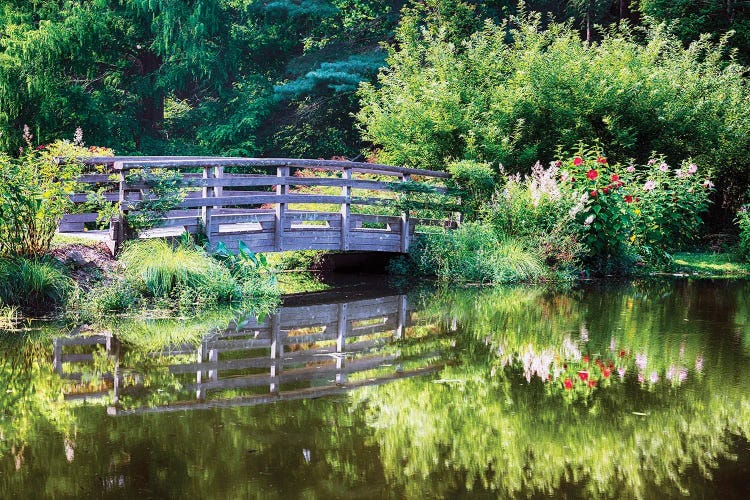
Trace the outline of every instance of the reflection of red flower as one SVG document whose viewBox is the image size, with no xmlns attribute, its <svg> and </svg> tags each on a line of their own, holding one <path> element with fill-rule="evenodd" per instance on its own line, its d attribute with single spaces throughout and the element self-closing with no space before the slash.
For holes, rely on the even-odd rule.
<svg viewBox="0 0 750 500">
<path fill-rule="evenodd" d="M 598 173 L 596 170 L 592 169 L 586 173 L 588 179 L 593 180 L 597 178 L 598 177 Z"/>
<path fill-rule="evenodd" d="M 609 368 L 605 368 L 602 370 L 602 374 L 604 378 L 609 378 L 611 374 L 611 372 Z"/>
<path fill-rule="evenodd" d="M 633 197 L 630 195 L 625 195 L 624 198 L 625 202 L 628 203 L 632 203 L 633 201 Z"/>
<path fill-rule="evenodd" d="M 573 388 L 573 384 L 570 378 L 566 378 L 564 382 L 564 387 L 566 390 L 570 390 Z"/>
<path fill-rule="evenodd" d="M 573 161 L 573 164 L 576 166 L 580 165 L 583 162 L 581 158 L 579 157 L 575 157 Z"/>
<path fill-rule="evenodd" d="M 584 355 L 583 358 L 583 362 L 585 363 L 589 363 L 589 357 L 588 355 Z"/>
<path fill-rule="evenodd" d="M 620 350 L 619 353 L 619 357 L 625 357 L 627 353 L 626 352 L 625 350 Z"/>
<path fill-rule="evenodd" d="M 593 388 L 594 387 L 596 386 L 597 382 L 596 380 L 591 380 L 588 382 L 588 386 Z"/>
<path fill-rule="evenodd" d="M 583 381 L 587 381 L 589 377 L 589 375 L 588 371 L 582 370 L 583 371 L 579 371 L 578 374 L 579 379 Z"/>
</svg>

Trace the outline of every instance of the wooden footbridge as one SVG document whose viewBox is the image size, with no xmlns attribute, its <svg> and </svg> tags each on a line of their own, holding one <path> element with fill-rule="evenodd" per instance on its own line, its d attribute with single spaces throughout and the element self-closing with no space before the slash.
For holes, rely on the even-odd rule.
<svg viewBox="0 0 750 500">
<path fill-rule="evenodd" d="M 313 398 L 338 394 L 360 387 L 378 385 L 401 379 L 435 372 L 444 366 L 449 350 L 449 335 L 412 308 L 405 295 L 389 295 L 342 302 L 310 303 L 283 306 L 275 313 L 259 320 L 253 317 L 233 321 L 224 329 L 208 332 L 200 344 L 176 345 L 159 352 L 147 353 L 147 362 L 132 363 L 126 346 L 121 345 L 112 332 L 93 335 L 73 335 L 54 339 L 54 369 L 67 383 L 65 400 L 105 400 L 110 415 L 191 410 L 230 406 L 251 406 L 289 400 Z M 96 375 L 98 383 L 92 377 L 95 356 L 106 356 L 111 370 Z M 155 405 L 148 403 L 155 392 L 160 393 L 162 403 Z M 407 349 L 417 341 L 418 349 Z"/>
<path fill-rule="evenodd" d="M 271 252 L 308 249 L 350 251 L 407 252 L 414 235 L 424 226 L 449 224 L 449 218 L 416 218 L 404 203 L 415 185 L 420 193 L 431 192 L 439 196 L 447 196 L 445 181 L 451 176 L 443 172 L 347 161 L 197 157 L 100 157 L 84 160 L 87 169 L 98 171 L 83 176 L 78 184 L 99 193 L 99 197 L 119 207 L 120 216 L 112 218 L 108 229 L 98 231 L 93 227 L 100 213 L 80 209 L 91 197 L 83 191 L 71 197 L 79 208 L 63 217 L 58 232 L 103 240 L 114 252 L 126 237 L 147 238 L 177 236 L 184 232 L 204 234 L 213 249 L 222 241 L 229 250 L 236 251 L 241 240 L 254 252 Z M 145 206 L 160 199 L 154 188 L 154 173 L 172 173 L 172 179 L 179 179 L 180 199 L 167 210 L 160 212 L 149 229 L 128 234 L 126 220 L 143 212 Z M 430 208 L 428 202 L 421 201 L 421 208 Z"/>
</svg>

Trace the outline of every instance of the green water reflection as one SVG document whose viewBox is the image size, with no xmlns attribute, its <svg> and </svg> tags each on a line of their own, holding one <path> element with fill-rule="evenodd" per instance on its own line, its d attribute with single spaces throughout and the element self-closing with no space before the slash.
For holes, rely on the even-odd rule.
<svg viewBox="0 0 750 500">
<path fill-rule="evenodd" d="M 537 288 L 419 292 L 355 301 L 287 307 L 264 319 L 211 317 L 203 339 L 195 322 L 180 330 L 179 322 L 142 325 L 121 322 L 100 328 L 107 340 L 63 347 L 46 333 L 7 334 L 0 341 L 0 381 L 6 390 L 0 397 L 0 497 L 131 497 L 264 498 L 548 496 L 619 497 L 740 496 L 747 492 L 750 462 L 750 285 L 746 282 L 672 281 L 621 285 L 593 285 L 563 292 Z M 180 339 L 169 349 L 155 341 L 139 345 L 127 340 L 135 329 L 159 332 L 153 338 Z M 246 349 L 220 350 L 241 337 Z M 278 344 L 285 345 L 275 357 L 267 353 Z"/>
</svg>

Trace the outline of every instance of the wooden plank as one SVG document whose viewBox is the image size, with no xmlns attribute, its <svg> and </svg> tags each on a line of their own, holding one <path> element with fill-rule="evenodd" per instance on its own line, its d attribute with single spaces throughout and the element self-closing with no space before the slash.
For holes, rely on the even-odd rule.
<svg viewBox="0 0 750 500">
<path fill-rule="evenodd" d="M 294 159 L 270 158 L 265 159 L 253 158 L 209 158 L 205 157 L 189 158 L 175 158 L 165 159 L 161 157 L 143 157 L 139 158 L 125 157 L 125 159 L 115 158 L 110 159 L 116 170 L 128 170 L 146 167 L 153 168 L 186 168 L 227 166 L 273 167 L 313 168 L 331 170 L 340 170 L 344 168 L 351 168 L 355 171 L 390 175 L 401 174 L 440 178 L 450 178 L 450 174 L 445 172 L 377 164 L 344 161 L 328 160 Z"/>
<path fill-rule="evenodd" d="M 206 343 L 207 349 L 215 349 L 221 351 L 242 350 L 263 348 L 266 347 L 270 347 L 271 341 L 270 339 L 246 339 L 242 340 L 213 340 Z"/>
</svg>

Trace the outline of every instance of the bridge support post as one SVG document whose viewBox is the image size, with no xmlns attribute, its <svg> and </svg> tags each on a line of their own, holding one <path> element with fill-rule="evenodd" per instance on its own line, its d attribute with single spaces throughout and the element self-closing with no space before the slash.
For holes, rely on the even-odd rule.
<svg viewBox="0 0 750 500">
<path fill-rule="evenodd" d="M 409 218 L 408 207 L 407 210 L 401 214 L 401 253 L 408 253 L 410 244 L 410 222 Z M 401 182 L 406 182 L 410 180 L 412 176 L 405 174 L 400 176 Z"/>
<path fill-rule="evenodd" d="M 283 238 L 286 209 L 286 203 L 281 202 L 276 204 L 275 213 L 275 251 L 283 251 Z M 276 195 L 280 197 L 288 194 L 288 185 L 286 180 L 280 180 L 276 187 Z M 290 175 L 290 166 L 279 166 L 277 169 L 277 178 L 284 178 Z"/>
<path fill-rule="evenodd" d="M 336 351 L 337 355 L 336 362 L 336 384 L 343 385 L 347 383 L 347 376 L 344 370 L 345 366 L 346 346 L 346 338 L 348 326 L 348 303 L 343 303 L 338 306 L 338 325 Z"/>
<path fill-rule="evenodd" d="M 212 231 L 211 224 L 211 219 L 213 207 L 205 205 L 201 206 L 201 218 L 205 233 L 210 244 L 212 243 L 211 238 Z M 203 179 L 209 179 L 213 177 L 213 173 L 208 166 L 203 166 Z M 210 197 L 209 195 L 210 191 L 208 186 L 204 186 L 202 189 L 202 197 L 204 200 Z"/>
<path fill-rule="evenodd" d="M 350 226 L 351 202 L 351 186 L 349 182 L 352 178 L 352 171 L 351 167 L 343 167 L 342 178 L 347 181 L 347 184 L 343 186 L 341 195 L 346 199 L 341 206 L 341 238 L 340 245 L 342 251 L 348 251 L 350 248 L 349 238 Z"/>
<path fill-rule="evenodd" d="M 280 390 L 280 375 L 283 368 L 283 356 L 284 350 L 280 327 L 281 323 L 281 317 L 278 312 L 270 317 L 271 333 L 270 360 L 271 358 L 269 392 L 272 394 L 278 394 Z"/>
</svg>

